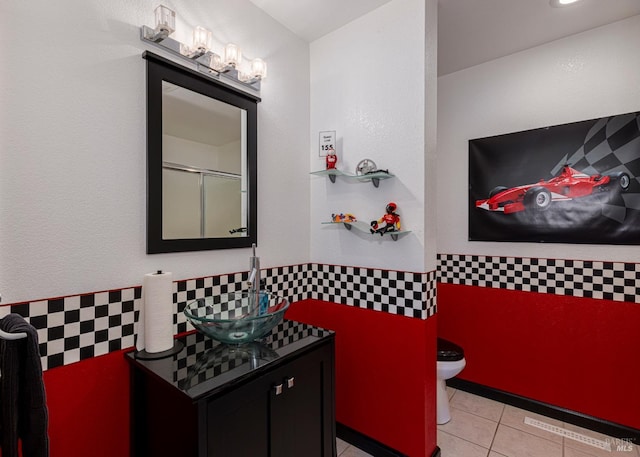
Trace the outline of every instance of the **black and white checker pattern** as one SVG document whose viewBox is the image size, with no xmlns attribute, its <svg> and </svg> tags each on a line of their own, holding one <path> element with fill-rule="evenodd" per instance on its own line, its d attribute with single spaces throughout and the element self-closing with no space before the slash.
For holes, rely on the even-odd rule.
<svg viewBox="0 0 640 457">
<path fill-rule="evenodd" d="M 132 346 L 134 342 L 134 333 L 135 311 L 141 296 L 141 286 L 125 289 L 64 297 L 16 304 L 0 308 L 0 317 L 10 313 L 20 314 L 37 329 L 43 370 L 75 362 Z"/>
<path fill-rule="evenodd" d="M 174 302 L 176 306 L 174 317 L 175 333 L 179 334 L 194 329 L 187 322 L 183 312 L 186 305 L 196 299 L 241 291 L 247 289 L 248 271 L 174 282 Z M 301 300 L 307 297 L 306 275 L 309 268 L 307 264 L 270 268 L 261 270 L 261 275 L 265 282 L 266 289 L 277 295 L 282 296 L 292 302 Z"/>
<path fill-rule="evenodd" d="M 309 273 L 310 298 L 353 306 L 405 316 L 425 319 L 435 313 L 435 280 L 428 281 L 428 274 L 374 269 L 369 268 L 313 264 Z"/>
<path fill-rule="evenodd" d="M 429 318 L 437 313 L 437 272 L 438 271 L 434 270 L 426 273 L 426 279 L 423 284 L 424 308 L 423 319 Z"/>
<path fill-rule="evenodd" d="M 266 289 L 272 291 L 288 299 L 291 303 L 308 298 L 309 291 L 307 278 L 308 272 L 311 268 L 311 264 L 301 264 L 274 268 L 263 270 L 262 274 L 266 281 Z"/>
<path fill-rule="evenodd" d="M 76 362 L 134 346 L 136 325 L 142 304 L 142 286 L 0 306 L 0 318 L 12 312 L 22 315 L 38 330 L 43 370 Z M 262 269 L 262 275 L 266 288 L 277 295 L 283 296 L 291 302 L 312 298 L 416 318 L 426 319 L 436 313 L 436 272 L 416 273 L 328 265 L 303 264 L 290 266 Z M 240 272 L 209 277 L 174 281 L 173 286 L 173 308 L 174 335 L 193 330 L 183 313 L 186 304 L 196 299 L 245 290 L 249 272 Z"/>
<path fill-rule="evenodd" d="M 276 326 L 271 333 L 265 339 L 265 343 L 272 349 L 278 349 L 309 336 L 323 336 L 329 332 L 322 329 L 313 327 L 307 324 L 290 321 L 285 320 Z"/>
<path fill-rule="evenodd" d="M 621 223 L 625 220 L 626 208 L 640 209 L 640 112 L 626 114 L 599 119 L 586 135 L 582 146 L 575 152 L 564 156 L 551 171 L 551 175 L 555 176 L 567 162 L 572 167 L 586 174 L 609 174 L 617 172 L 626 172 L 631 178 L 630 188 L 617 201 L 611 202 L 603 206 L 603 215 Z"/>
<path fill-rule="evenodd" d="M 185 345 L 186 351 L 181 352 L 174 362 L 173 381 L 177 383 L 181 389 L 187 389 L 227 372 L 249 361 L 250 355 L 246 350 L 237 350 L 233 347 L 219 344 L 199 333 L 192 333 L 185 338 Z"/>
<path fill-rule="evenodd" d="M 234 273 L 210 277 L 176 281 L 173 283 L 174 293 L 174 303 L 176 307 L 174 314 L 174 332 L 178 334 L 194 329 L 187 322 L 183 311 L 187 304 L 197 299 L 224 294 L 236 292 L 246 289 L 244 283 L 248 278 L 248 272 Z"/>
<path fill-rule="evenodd" d="M 527 291 L 552 294 L 640 303 L 640 264 L 634 263 L 509 257 L 447 254 L 438 254 L 438 281 L 445 283 Z"/>
<path fill-rule="evenodd" d="M 309 336 L 325 336 L 331 332 L 301 323 L 285 320 L 275 327 L 271 334 L 261 341 L 239 346 L 230 346 L 217 343 L 199 333 L 190 334 L 184 337 L 185 349 L 174 360 L 173 382 L 177 383 L 181 389 L 187 389 L 228 372 L 253 360 L 259 360 L 268 361 L 277 359 L 279 356 L 276 350 Z"/>
</svg>

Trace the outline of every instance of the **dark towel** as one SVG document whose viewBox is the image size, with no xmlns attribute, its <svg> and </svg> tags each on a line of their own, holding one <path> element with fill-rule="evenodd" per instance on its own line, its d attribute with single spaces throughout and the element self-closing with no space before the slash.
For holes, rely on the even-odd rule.
<svg viewBox="0 0 640 457">
<path fill-rule="evenodd" d="M 26 332 L 27 338 L 17 340 L 4 340 L 0 338 L 0 444 L 2 451 L 2 457 L 18 457 L 18 440 L 22 441 L 22 457 L 49 457 L 49 442 L 47 433 L 48 415 L 39 349 L 37 331 L 18 314 L 9 314 L 0 321 L 0 329 L 10 333 Z"/>
</svg>

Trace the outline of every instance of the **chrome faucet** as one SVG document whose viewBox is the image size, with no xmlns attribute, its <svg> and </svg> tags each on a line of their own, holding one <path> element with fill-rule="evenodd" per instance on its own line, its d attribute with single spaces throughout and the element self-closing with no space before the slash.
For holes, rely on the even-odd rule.
<svg viewBox="0 0 640 457">
<path fill-rule="evenodd" d="M 250 258 L 250 264 L 249 277 L 247 283 L 250 293 L 249 298 L 253 301 L 253 305 L 258 306 L 258 300 L 260 289 L 260 259 L 256 255 L 256 245 L 254 242 L 252 245 L 253 252 Z"/>
</svg>

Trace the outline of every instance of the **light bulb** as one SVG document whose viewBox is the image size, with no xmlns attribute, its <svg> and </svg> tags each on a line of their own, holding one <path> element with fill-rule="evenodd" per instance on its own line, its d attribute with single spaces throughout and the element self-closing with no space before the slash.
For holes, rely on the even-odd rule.
<svg viewBox="0 0 640 457">
<path fill-rule="evenodd" d="M 580 0 L 550 0 L 549 2 L 552 7 L 560 8 L 563 7 L 571 5 L 578 2 Z"/>
<path fill-rule="evenodd" d="M 224 66 L 222 59 L 218 54 L 212 53 L 210 55 L 209 67 L 219 72 L 223 70 Z"/>
<path fill-rule="evenodd" d="M 265 61 L 259 58 L 254 58 L 251 63 L 251 76 L 252 78 L 261 80 L 266 78 L 267 74 L 267 65 Z"/>
<path fill-rule="evenodd" d="M 228 43 L 225 47 L 224 54 L 224 64 L 230 67 L 236 68 L 241 64 L 242 58 L 241 49 L 236 45 L 232 43 Z"/>
<path fill-rule="evenodd" d="M 211 41 L 211 32 L 208 30 L 200 26 L 196 26 L 193 31 L 193 48 L 201 51 L 205 51 L 209 50 Z"/>
<path fill-rule="evenodd" d="M 166 37 L 175 31 L 175 12 L 163 5 L 159 5 L 154 11 L 155 13 L 156 25 L 155 29 L 156 33 L 163 33 Z"/>
</svg>

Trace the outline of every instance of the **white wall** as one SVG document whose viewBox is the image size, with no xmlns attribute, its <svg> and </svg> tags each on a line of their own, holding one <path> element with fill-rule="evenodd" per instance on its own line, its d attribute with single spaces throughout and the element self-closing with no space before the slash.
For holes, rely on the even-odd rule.
<svg viewBox="0 0 640 457">
<path fill-rule="evenodd" d="M 146 218 L 145 65 L 140 53 L 146 49 L 162 54 L 139 40 L 139 26 L 153 24 L 156 1 L 64 0 L 60 2 L 7 0 L 0 3 L 0 227 L 0 291 L 3 303 L 7 303 L 139 285 L 145 273 L 161 269 L 174 272 L 174 280 L 248 269 L 248 249 L 153 255 L 146 255 Z M 177 38 L 188 42 L 191 28 L 200 24 L 209 27 L 221 42 L 234 41 L 242 46 L 247 57 L 263 57 L 269 64 L 269 78 L 264 82 L 258 109 L 259 251 L 263 267 L 293 264 L 309 261 L 309 156 L 309 46 L 246 0 L 170 0 L 165 4 L 177 12 Z"/>
<path fill-rule="evenodd" d="M 640 42 L 640 15 L 625 20 L 441 77 L 438 81 L 438 253 L 480 254 L 553 258 L 628 261 L 637 262 L 640 248 L 628 246 L 468 242 L 468 140 L 472 139 L 585 120 L 640 110 L 640 54 L 637 47 Z"/>
<path fill-rule="evenodd" d="M 437 201 L 438 197 L 437 186 L 437 95 L 438 88 L 437 73 L 438 49 L 438 0 L 425 0 L 425 66 L 424 121 L 425 130 L 424 141 L 425 166 L 424 171 L 425 180 L 424 189 L 424 245 L 424 271 L 432 271 L 436 270 L 437 248 Z"/>
<path fill-rule="evenodd" d="M 389 169 L 397 178 L 381 181 L 379 189 L 368 183 L 353 183 L 338 177 L 334 185 L 325 177 L 311 176 L 311 258 L 313 262 L 424 272 L 425 262 L 424 229 L 425 105 L 425 2 L 418 0 L 393 0 L 368 14 L 311 43 L 311 129 L 310 172 L 325 168 L 324 158 L 318 157 L 318 131 L 337 130 L 338 169 L 353 173 L 358 162 L 365 158 L 372 159 L 381 169 Z M 413 232 L 395 242 L 390 239 L 345 230 L 341 225 L 320 225 L 324 221 L 329 221 L 332 213 L 352 213 L 367 223 L 382 216 L 389 201 L 397 202 L 403 227 Z"/>
<path fill-rule="evenodd" d="M 240 174 L 242 173 L 242 165 L 241 140 L 233 141 L 221 146 L 216 146 L 169 135 L 165 134 L 163 137 L 163 161 L 169 162 L 212 170 Z"/>
</svg>

